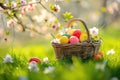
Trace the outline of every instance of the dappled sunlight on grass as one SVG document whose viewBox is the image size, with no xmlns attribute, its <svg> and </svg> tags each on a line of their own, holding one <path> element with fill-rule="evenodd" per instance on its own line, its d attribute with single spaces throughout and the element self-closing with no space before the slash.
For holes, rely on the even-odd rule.
<svg viewBox="0 0 120 80">
<path fill-rule="evenodd" d="M 22 47 L 24 46 L 19 46 L 15 47 L 13 51 L 17 54 L 21 54 L 26 56 L 29 57 L 38 57 L 43 58 L 47 56 L 48 57 L 51 59 L 55 59 L 55 57 L 53 49 L 51 45 L 43 44 L 45 45 L 41 44 L 42 45 L 38 44 L 40 45 L 30 45 L 26 46 Z"/>
<path fill-rule="evenodd" d="M 7 80 L 9 76 L 13 76 L 9 79 L 15 80 L 19 78 L 20 77 L 26 77 L 31 80 L 40 80 L 38 79 L 47 80 L 82 80 L 80 79 L 89 80 L 94 80 L 92 79 L 99 80 L 110 80 L 113 76 L 120 78 L 119 74 L 120 72 L 120 60 L 119 56 L 120 50 L 120 37 L 117 35 L 120 35 L 120 34 L 119 30 L 111 29 L 113 30 L 107 29 L 100 31 L 101 34 L 100 35 L 102 39 L 102 43 L 100 51 L 102 51 L 104 60 L 100 61 L 90 60 L 86 62 L 79 60 L 75 57 L 72 58 L 72 63 L 70 62 L 71 63 L 64 61 L 56 61 L 55 54 L 55 53 L 51 44 L 50 45 L 50 40 L 38 41 L 38 44 L 36 40 L 32 40 L 28 42 L 25 43 L 27 44 L 15 44 L 15 46 L 7 51 L 7 48 L 1 48 L 1 50 L 0 52 L 3 54 L 0 54 L 2 56 L 0 60 L 0 80 L 1 78 L 3 79 L 5 75 Z M 32 72 L 31 73 L 28 69 L 29 62 L 28 62 L 31 57 L 38 57 L 41 61 L 44 57 L 48 57 L 50 61 L 49 60 L 49 64 L 42 64 L 44 63 L 38 64 L 40 71 L 36 73 Z M 6 51 L 8 54 L 8 52 L 12 55 L 14 62 L 15 63 L 8 64 L 4 64 L 2 59 L 5 55 Z M 55 68 L 56 69 L 52 72 L 48 74 L 45 74 L 43 73 L 45 68 L 49 66 L 54 66 Z M 107 55 L 107 51 L 112 49 L 116 52 L 115 53 L 111 55 Z M 12 70 L 12 73 L 14 74 L 10 75 L 11 72 L 8 70 Z M 104 63 L 106 60 L 106 64 Z M 1 67 L 4 66 L 4 68 Z"/>
</svg>

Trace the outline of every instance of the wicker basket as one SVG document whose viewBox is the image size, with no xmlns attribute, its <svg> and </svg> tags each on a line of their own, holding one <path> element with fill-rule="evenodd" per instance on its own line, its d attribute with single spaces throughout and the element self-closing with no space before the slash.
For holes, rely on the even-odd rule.
<svg viewBox="0 0 120 80">
<path fill-rule="evenodd" d="M 67 26 L 67 28 L 71 27 L 73 22 L 78 21 L 80 21 L 84 26 L 86 30 L 88 36 L 88 40 L 85 42 L 78 43 L 72 44 L 64 44 L 52 43 L 52 45 L 56 54 L 56 58 L 59 59 L 64 59 L 68 57 L 77 56 L 78 56 L 82 59 L 86 59 L 91 58 L 94 54 L 98 53 L 100 47 L 101 41 L 100 40 L 96 42 L 92 42 L 89 31 L 84 21 L 80 19 L 74 19 L 70 20 L 70 21 Z"/>
</svg>

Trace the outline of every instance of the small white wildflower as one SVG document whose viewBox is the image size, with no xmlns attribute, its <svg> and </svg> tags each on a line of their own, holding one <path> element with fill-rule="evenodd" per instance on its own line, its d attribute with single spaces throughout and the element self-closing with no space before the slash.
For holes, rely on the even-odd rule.
<svg viewBox="0 0 120 80">
<path fill-rule="evenodd" d="M 55 68 L 51 66 L 50 66 L 46 68 L 45 67 L 44 74 L 52 73 L 53 72 Z"/>
<path fill-rule="evenodd" d="M 49 61 L 48 57 L 44 57 L 46 58 L 43 58 L 43 62 L 47 63 Z"/>
<path fill-rule="evenodd" d="M 95 67 L 98 71 L 99 70 L 104 71 L 107 61 L 103 61 L 103 63 L 99 64 L 101 63 L 97 63 Z"/>
<path fill-rule="evenodd" d="M 33 71 L 38 72 L 39 70 L 39 69 L 36 62 L 34 61 L 33 61 L 29 63 L 28 69 L 31 71 Z"/>
<path fill-rule="evenodd" d="M 10 63 L 8 62 L 13 63 L 13 57 L 12 59 L 11 55 L 7 54 L 5 58 L 3 58 L 5 64 L 6 63 Z"/>
<path fill-rule="evenodd" d="M 60 43 L 60 40 L 58 39 L 54 39 L 50 42 L 55 43 Z"/>
<path fill-rule="evenodd" d="M 119 80 L 117 77 L 113 77 L 109 80 Z"/>
<path fill-rule="evenodd" d="M 107 55 L 113 55 L 115 53 L 114 49 L 109 50 L 107 51 Z"/>
<path fill-rule="evenodd" d="M 90 29 L 90 34 L 93 36 L 97 36 L 99 32 L 99 30 L 95 27 L 91 28 Z"/>
</svg>

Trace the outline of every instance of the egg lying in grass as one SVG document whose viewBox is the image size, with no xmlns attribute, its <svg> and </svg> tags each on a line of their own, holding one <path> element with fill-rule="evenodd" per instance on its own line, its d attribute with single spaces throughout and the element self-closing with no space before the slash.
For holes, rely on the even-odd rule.
<svg viewBox="0 0 120 80">
<path fill-rule="evenodd" d="M 101 52 L 99 52 L 96 54 L 94 54 L 93 59 L 98 60 L 102 60 L 103 52 L 99 51 Z"/>
<path fill-rule="evenodd" d="M 33 57 L 29 59 L 29 62 L 32 62 L 33 61 L 37 63 L 41 63 L 41 60 L 39 58 Z"/>
</svg>

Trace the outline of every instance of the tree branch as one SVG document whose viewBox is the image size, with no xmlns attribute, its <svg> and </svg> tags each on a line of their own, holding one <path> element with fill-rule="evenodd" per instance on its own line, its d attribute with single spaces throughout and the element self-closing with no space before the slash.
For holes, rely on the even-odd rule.
<svg viewBox="0 0 120 80">
<path fill-rule="evenodd" d="M 59 20 L 57 16 L 52 12 L 45 7 L 40 1 L 39 3 L 46 11 L 50 13 L 54 16 Z"/>
<path fill-rule="evenodd" d="M 5 4 L 1 3 L 0 2 L 0 7 L 6 10 L 7 9 L 11 9 L 11 7 L 7 7 L 3 5 Z"/>
<path fill-rule="evenodd" d="M 41 0 L 40 1 L 29 3 L 24 5 L 20 5 L 16 7 L 11 8 L 13 7 L 10 6 L 10 7 L 4 5 L 4 3 L 0 3 L 0 7 L 3 8 L 5 14 L 6 12 L 7 15 L 11 15 L 8 13 L 8 10 L 10 10 L 14 12 L 15 12 L 14 16 L 17 20 L 18 22 L 17 23 L 22 26 L 22 30 L 23 29 L 22 31 L 24 32 L 26 28 L 27 29 L 31 30 L 39 34 L 43 34 L 41 33 L 36 30 L 30 28 L 23 24 L 22 20 L 16 15 L 16 14 L 18 10 L 18 8 L 26 6 L 30 4 L 40 4 L 46 11 L 50 13 L 59 20 L 56 15 L 45 7 L 41 2 Z"/>
<path fill-rule="evenodd" d="M 18 18 L 16 14 L 14 14 L 14 16 L 17 20 L 18 22 L 17 23 L 21 25 L 23 29 L 22 31 L 24 32 L 25 31 L 25 27 L 27 27 L 22 23 L 21 19 Z"/>
</svg>

